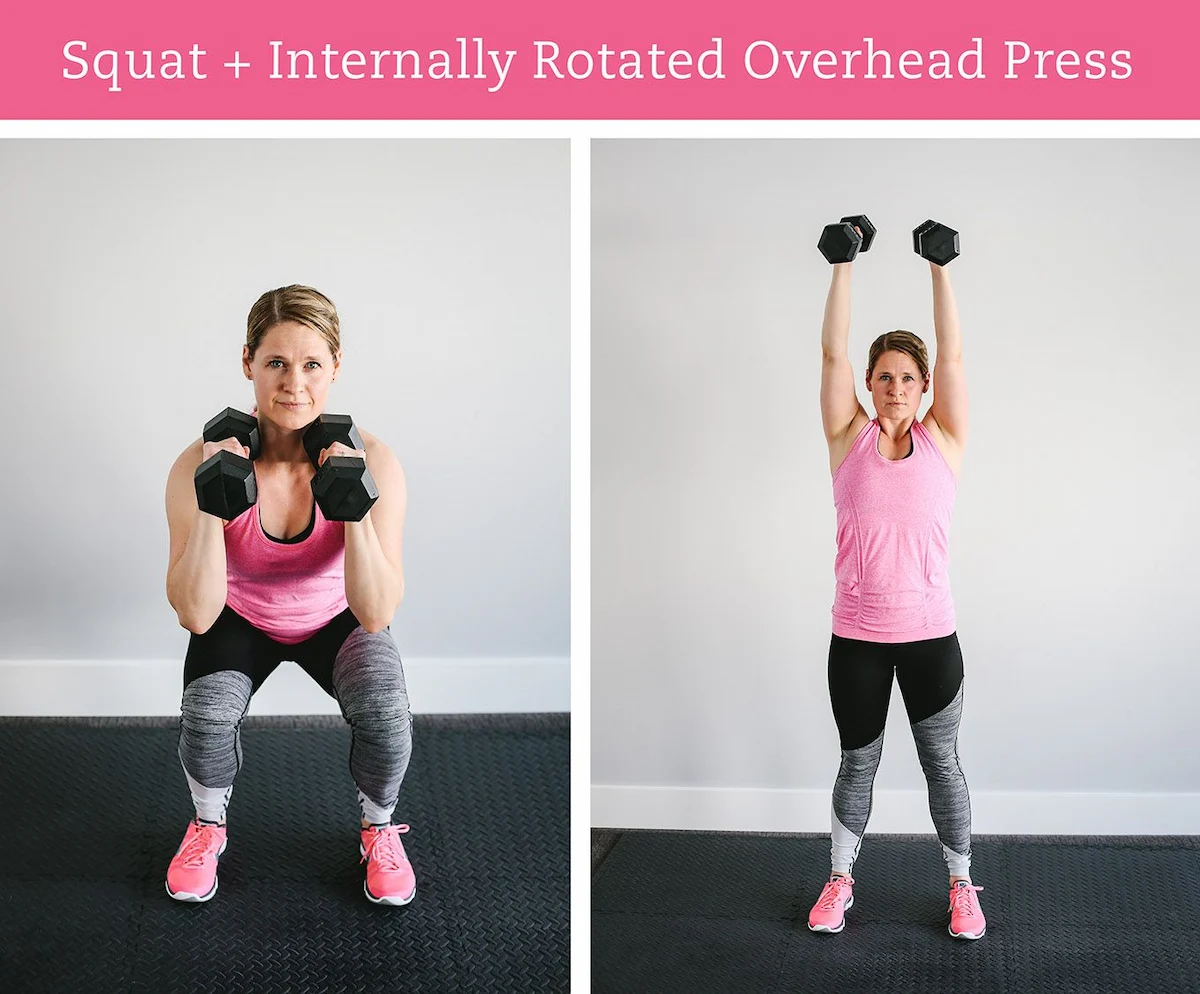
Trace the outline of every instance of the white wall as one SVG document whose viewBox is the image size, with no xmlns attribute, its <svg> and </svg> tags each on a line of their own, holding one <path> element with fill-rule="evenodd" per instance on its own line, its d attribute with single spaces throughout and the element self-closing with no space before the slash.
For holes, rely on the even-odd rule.
<svg viewBox="0 0 1200 994">
<path fill-rule="evenodd" d="M 162 495 L 169 465 L 212 415 L 227 405 L 249 410 L 253 395 L 239 368 L 247 311 L 262 291 L 293 282 L 313 284 L 333 299 L 342 318 L 345 366 L 328 404 L 387 441 L 405 466 L 409 490 L 406 550 L 407 596 L 392 625 L 409 673 L 414 710 L 567 710 L 569 531 L 569 144 L 564 141 L 431 141 L 52 140 L 0 142 L 0 293 L 9 466 L 0 502 L 0 713 L 176 713 L 186 638 L 164 596 L 167 541 Z M 254 711 L 337 709 L 326 697 L 272 699 L 272 676 Z M 480 690 L 469 675 L 497 670 L 527 695 Z M 89 692 L 79 691 L 78 675 L 106 661 Z M 146 672 L 164 684 L 146 699 Z M 458 678 L 449 661 L 469 664 Z"/>
<path fill-rule="evenodd" d="M 1200 365 L 1197 283 L 1200 272 L 1200 145 L 1192 141 L 600 141 L 593 144 L 592 824 L 825 831 L 839 748 L 826 684 L 835 521 L 819 408 L 819 330 L 830 270 L 814 246 L 823 224 L 864 211 L 880 229 L 874 247 L 855 264 L 850 348 L 861 398 L 873 414 L 861 377 L 869 341 L 887 329 L 907 327 L 933 343 L 929 267 L 911 251 L 911 229 L 930 216 L 961 230 L 963 256 L 950 265 L 964 329 L 973 422 L 952 537 L 951 574 L 967 676 L 960 748 L 979 831 L 1196 831 L 1200 823 L 1200 762 L 1193 742 L 1200 673 L 1195 624 L 1198 582 L 1196 375 Z M 919 766 L 897 690 L 892 702 L 871 830 L 932 832 Z"/>
</svg>

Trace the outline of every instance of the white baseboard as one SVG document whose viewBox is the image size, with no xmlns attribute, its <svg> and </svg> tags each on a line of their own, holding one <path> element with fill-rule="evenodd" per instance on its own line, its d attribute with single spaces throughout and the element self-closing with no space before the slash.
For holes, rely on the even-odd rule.
<svg viewBox="0 0 1200 994">
<path fill-rule="evenodd" d="M 0 660 L 0 716 L 178 716 L 182 689 L 182 660 Z M 420 658 L 403 660 L 412 713 L 509 713 L 566 712 L 570 710 L 570 660 L 559 656 L 524 658 Z M 252 699 L 249 715 L 289 715 L 340 714 L 337 706 L 296 663 L 285 662 L 271 675 Z"/>
<path fill-rule="evenodd" d="M 830 829 L 830 790 L 806 790 L 593 785 L 591 789 L 591 826 L 602 828 L 828 833 Z M 972 829 L 975 834 L 1153 835 L 1200 834 L 1200 793 L 1006 792 L 972 789 Z M 931 834 L 934 830 L 924 790 L 876 790 L 867 833 Z"/>
</svg>

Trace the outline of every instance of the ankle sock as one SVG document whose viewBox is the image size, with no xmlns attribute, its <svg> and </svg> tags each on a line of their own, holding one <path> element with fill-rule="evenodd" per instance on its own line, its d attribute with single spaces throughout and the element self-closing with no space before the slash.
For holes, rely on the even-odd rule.
<svg viewBox="0 0 1200 994">
<path fill-rule="evenodd" d="M 233 788 L 232 784 L 226 787 L 206 787 L 194 779 L 185 769 L 185 775 L 187 779 L 198 819 L 204 822 L 218 823 L 226 821 L 227 810 Z"/>
<path fill-rule="evenodd" d="M 359 789 L 357 793 L 361 811 L 361 820 L 376 826 L 390 824 L 392 813 L 395 807 L 395 802 L 390 806 L 385 807 L 376 804 Z"/>
</svg>

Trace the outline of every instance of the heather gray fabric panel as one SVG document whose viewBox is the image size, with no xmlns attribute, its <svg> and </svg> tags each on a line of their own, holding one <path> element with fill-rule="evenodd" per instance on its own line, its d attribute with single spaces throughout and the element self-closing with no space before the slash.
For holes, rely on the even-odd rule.
<svg viewBox="0 0 1200 994">
<path fill-rule="evenodd" d="M 934 825 L 942 845 L 963 857 L 969 858 L 971 843 L 971 811 L 969 793 L 957 751 L 957 742 L 962 709 L 963 692 L 961 684 L 954 700 L 939 712 L 911 726 L 919 759 L 927 782 L 929 806 Z"/>
</svg>

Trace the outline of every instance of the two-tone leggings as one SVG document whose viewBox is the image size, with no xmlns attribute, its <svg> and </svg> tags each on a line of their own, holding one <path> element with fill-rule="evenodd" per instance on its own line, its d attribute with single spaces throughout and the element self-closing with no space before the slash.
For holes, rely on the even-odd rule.
<svg viewBox="0 0 1200 994">
<path fill-rule="evenodd" d="M 832 797 L 832 870 L 849 874 L 857 857 L 872 807 L 874 779 L 880 760 L 894 673 L 900 686 L 927 785 L 930 812 L 951 876 L 968 876 L 971 856 L 971 813 L 969 795 L 956 748 L 962 705 L 963 661 L 956 633 L 942 638 L 905 643 L 874 643 L 833 636 L 829 652 L 828 677 L 831 699 L 841 745 L 841 762 Z"/>
<path fill-rule="evenodd" d="M 348 609 L 309 638 L 295 646 L 278 643 L 227 606 L 212 627 L 202 635 L 192 634 L 185 659 L 178 753 L 200 820 L 224 821 L 235 778 L 242 765 L 240 727 L 253 694 L 284 659 L 294 660 L 338 703 L 343 717 L 351 725 L 350 772 L 356 785 L 363 818 L 375 825 L 389 822 L 411 754 L 411 719 L 401 659 L 389 630 L 369 634 Z"/>
</svg>

